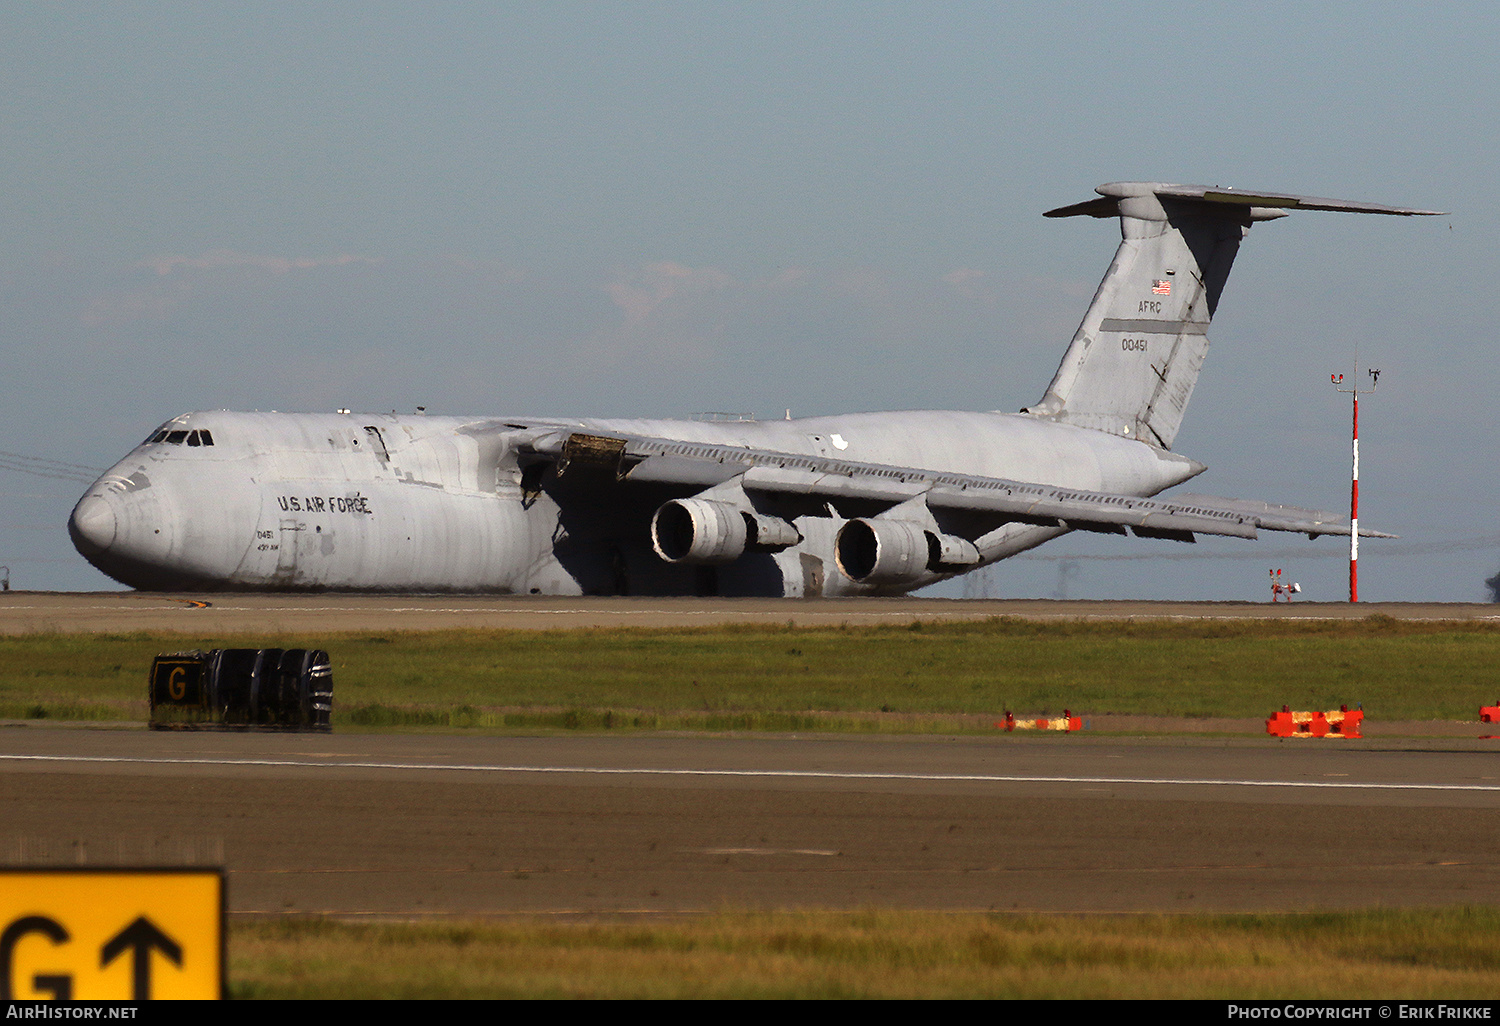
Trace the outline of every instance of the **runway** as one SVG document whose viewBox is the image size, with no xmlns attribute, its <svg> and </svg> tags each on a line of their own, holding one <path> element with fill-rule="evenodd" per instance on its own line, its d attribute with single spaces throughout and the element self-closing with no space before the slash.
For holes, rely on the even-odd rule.
<svg viewBox="0 0 1500 1026">
<path fill-rule="evenodd" d="M 960 600 L 910 598 L 833 599 L 563 598 L 537 596 L 437 596 L 322 594 L 162 594 L 131 592 L 70 593 L 0 592 L 0 633 L 154 631 L 193 634 L 478 628 L 561 629 L 592 627 L 671 627 L 728 624 L 864 625 L 909 623 L 914 620 L 972 620 L 1005 616 L 1042 619 L 1235 619 L 1241 618 L 1344 619 L 1381 615 L 1402 619 L 1447 620 L 1498 620 L 1500 607 L 1494 604 L 1428 603 L 1175 603 L 1128 601 Z"/>
<path fill-rule="evenodd" d="M 0 860 L 7 864 L 224 864 L 232 913 L 410 917 L 535 913 L 583 915 L 790 907 L 1061 911 L 1267 911 L 1492 903 L 1500 898 L 1500 763 L 1494 741 L 1455 738 L 1336 742 L 1065 736 L 848 738 L 844 737 L 301 735 L 14 727 L 0 731 Z"/>
</svg>

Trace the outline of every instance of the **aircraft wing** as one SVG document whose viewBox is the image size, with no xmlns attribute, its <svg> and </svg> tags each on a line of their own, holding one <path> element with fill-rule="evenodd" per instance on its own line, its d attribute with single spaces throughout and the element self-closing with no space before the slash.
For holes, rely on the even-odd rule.
<svg viewBox="0 0 1500 1026">
<path fill-rule="evenodd" d="M 1191 541 L 1196 533 L 1255 538 L 1259 530 L 1287 531 L 1309 535 L 1349 535 L 1349 522 L 1333 513 L 1255 501 L 1188 494 L 1153 498 L 1061 488 L 1044 484 L 716 444 L 659 438 L 610 436 L 560 431 L 539 436 L 523 445 L 523 453 L 553 461 L 560 475 L 609 469 L 617 481 L 664 484 L 703 490 L 736 481 L 750 495 L 765 493 L 809 498 L 816 507 L 848 501 L 891 506 L 919 498 L 934 509 L 999 515 L 999 519 L 1089 531 Z M 1396 537 L 1361 527 L 1361 537 Z"/>
</svg>

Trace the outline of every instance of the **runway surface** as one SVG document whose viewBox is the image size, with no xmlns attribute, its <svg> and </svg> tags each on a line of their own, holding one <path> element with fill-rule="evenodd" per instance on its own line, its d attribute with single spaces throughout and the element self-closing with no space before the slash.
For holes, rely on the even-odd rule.
<svg viewBox="0 0 1500 1026">
<path fill-rule="evenodd" d="M 1090 911 L 1276 910 L 1495 903 L 1500 890 L 1500 742 L 1452 739 L 1338 742 L 998 735 L 992 738 L 706 737 L 702 736 L 506 737 L 415 735 L 189 733 L 29 727 L 0 728 L 0 862 L 7 864 L 225 864 L 231 909 L 240 914 L 330 913 L 348 916 L 659 913 L 782 907 Z"/>
<path fill-rule="evenodd" d="M 77 593 L 0 592 L 0 633 L 161 631 L 191 634 L 469 628 L 550 629 L 623 626 L 698 626 L 728 623 L 769 623 L 807 625 L 906 623 L 916 620 L 969 620 L 1000 616 L 1078 619 L 1352 618 L 1381 615 L 1405 619 L 1460 620 L 1500 620 L 1500 607 L 1494 604 L 1392 603 L 1170 603 L 1127 601 L 957 600 L 908 598 L 838 599 L 561 598 L 521 596 L 442 596 L 219 594 L 160 594 L 129 592 Z"/>
</svg>

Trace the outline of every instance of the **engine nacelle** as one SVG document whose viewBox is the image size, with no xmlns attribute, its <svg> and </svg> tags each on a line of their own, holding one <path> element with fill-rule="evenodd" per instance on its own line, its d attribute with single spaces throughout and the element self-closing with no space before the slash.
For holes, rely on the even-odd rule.
<svg viewBox="0 0 1500 1026">
<path fill-rule="evenodd" d="M 653 516 L 651 530 L 653 547 L 661 558 L 671 563 L 716 564 L 732 562 L 749 549 L 776 551 L 798 544 L 803 538 L 794 525 L 782 519 L 761 514 L 726 503 L 707 499 L 691 498 L 672 500 L 662 505 Z"/>
<path fill-rule="evenodd" d="M 980 563 L 979 552 L 973 543 L 960 537 L 934 532 L 915 522 L 890 519 L 856 519 L 845 524 L 837 536 L 835 552 L 838 565 L 844 574 L 856 582 L 881 585 L 913 584 L 928 572 L 948 572 Z"/>
<path fill-rule="evenodd" d="M 749 530 L 748 546 L 759 551 L 779 551 L 799 544 L 803 539 L 802 534 L 792 523 L 777 517 L 741 510 L 741 515 L 746 519 Z"/>
<path fill-rule="evenodd" d="M 929 561 L 928 568 L 934 570 L 946 570 L 979 565 L 981 558 L 978 549 L 971 541 L 957 536 L 928 532 L 929 552 Z"/>
</svg>

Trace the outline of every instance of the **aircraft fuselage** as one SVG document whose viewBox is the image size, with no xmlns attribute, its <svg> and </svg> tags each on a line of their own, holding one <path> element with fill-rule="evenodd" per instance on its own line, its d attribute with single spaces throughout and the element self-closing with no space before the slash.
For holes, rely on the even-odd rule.
<svg viewBox="0 0 1500 1026">
<path fill-rule="evenodd" d="M 80 501 L 69 524 L 76 545 L 99 569 L 125 584 L 148 590 L 335 590 L 544 594 L 843 595 L 909 590 L 952 575 L 933 572 L 893 587 L 857 583 L 840 573 L 833 551 L 837 531 L 857 510 L 823 502 L 792 507 L 775 495 L 802 541 L 780 551 L 749 553 L 727 566 L 668 564 L 651 549 L 651 517 L 664 501 L 686 494 L 681 488 L 633 484 L 627 487 L 610 475 L 527 463 L 519 440 L 545 432 L 634 435 L 1052 484 L 1071 488 L 1149 496 L 1193 476 L 1202 466 L 1140 442 L 1021 415 L 927 411 L 767 421 L 493 419 L 354 414 L 190 413 L 171 421 L 107 472 Z M 984 563 L 1010 555 L 1062 534 L 1066 528 L 1010 523 L 977 527 Z"/>
</svg>

